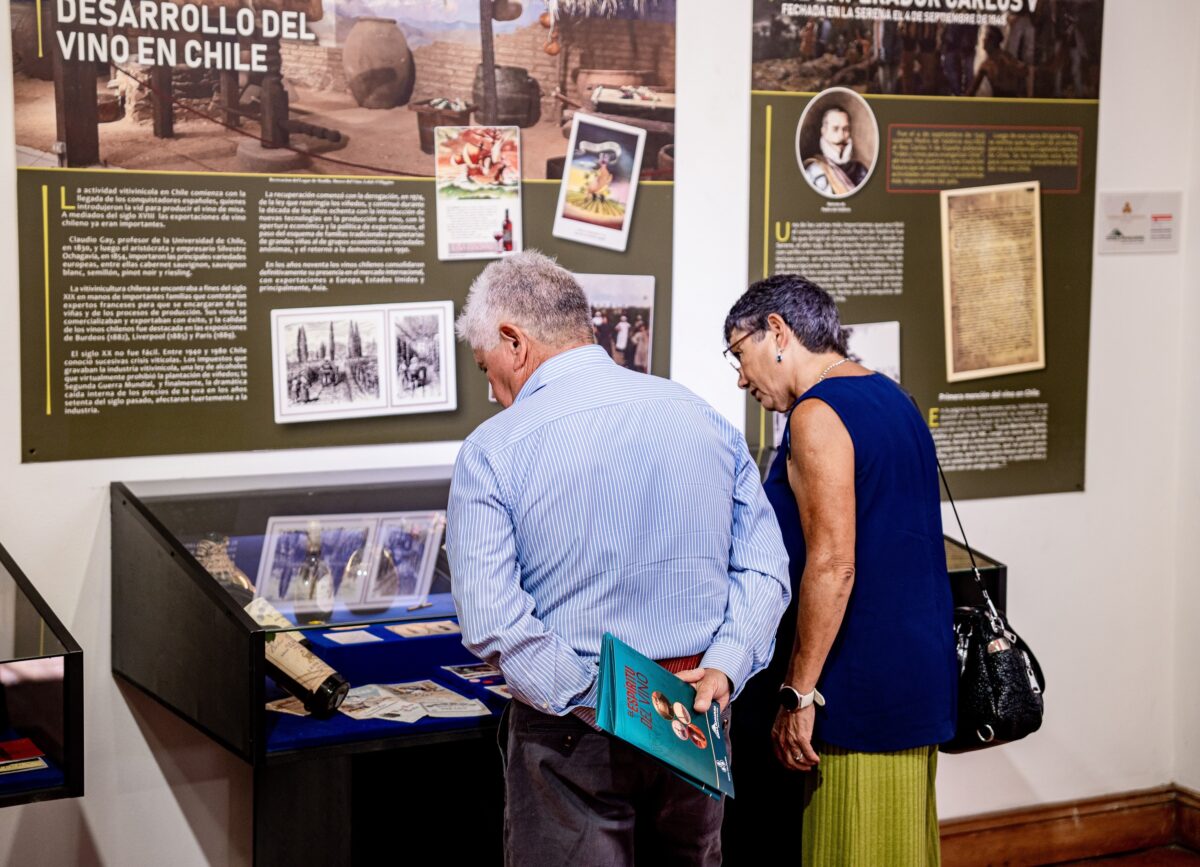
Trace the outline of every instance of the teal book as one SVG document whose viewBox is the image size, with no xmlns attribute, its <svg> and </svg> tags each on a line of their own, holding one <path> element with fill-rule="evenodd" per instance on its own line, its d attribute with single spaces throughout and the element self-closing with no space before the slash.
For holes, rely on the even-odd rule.
<svg viewBox="0 0 1200 867">
<path fill-rule="evenodd" d="M 653 756 L 714 798 L 734 794 L 728 751 L 728 743 L 718 704 L 714 702 L 705 715 L 693 711 L 696 693 L 694 688 L 610 634 L 605 633 L 600 655 L 597 712 L 597 726 Z"/>
</svg>

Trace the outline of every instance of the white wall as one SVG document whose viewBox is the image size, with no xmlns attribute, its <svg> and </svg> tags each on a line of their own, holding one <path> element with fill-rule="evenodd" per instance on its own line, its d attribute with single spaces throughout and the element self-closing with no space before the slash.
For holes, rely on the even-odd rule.
<svg viewBox="0 0 1200 867">
<path fill-rule="evenodd" d="M 946 759 L 938 790 L 944 817 L 1046 801 L 1057 801 L 1163 784 L 1176 778 L 1177 697 L 1184 693 L 1172 632 L 1172 602 L 1177 573 L 1175 503 L 1180 481 L 1180 410 L 1194 408 L 1196 391 L 1181 387 L 1181 371 L 1196 352 L 1179 329 L 1185 297 L 1196 300 L 1184 282 L 1184 255 L 1095 257 L 1089 369 L 1086 494 L 968 503 L 963 516 L 977 546 L 1009 562 L 1010 611 L 1016 626 L 1036 649 L 1049 679 L 1044 730 L 1026 741 L 991 753 Z M 1198 169 L 1196 56 L 1191 47 L 1200 35 L 1200 6 L 1187 0 L 1156 0 L 1150 3 L 1106 3 L 1097 190 L 1179 190 Z M 1046 244 L 1077 242 L 1047 235 Z"/>
<path fill-rule="evenodd" d="M 1176 710 L 1175 752 L 1176 758 L 1175 780 L 1181 785 L 1200 791 L 1200 646 L 1200 565 L 1197 561 L 1197 532 L 1200 528 L 1200 342 L 1196 339 L 1200 331 L 1200 63 L 1194 63 L 1191 87 L 1186 91 L 1195 110 L 1191 125 L 1191 164 L 1186 178 L 1183 299 L 1177 338 L 1181 344 L 1179 360 L 1181 414 L 1177 445 L 1179 457 L 1176 523 L 1176 591 L 1174 601 L 1175 682 Z"/>
<path fill-rule="evenodd" d="M 1036 648 L 1050 679 L 1046 728 L 1026 742 L 976 756 L 945 759 L 939 796 L 944 817 L 1159 785 L 1177 777 L 1200 789 L 1194 625 L 1200 610 L 1193 546 L 1200 506 L 1197 500 L 1197 352 L 1191 338 L 1200 327 L 1200 258 L 1192 254 L 1185 288 L 1183 257 L 1098 259 L 1094 283 L 1086 493 L 967 503 L 963 510 L 974 544 L 1010 564 L 1010 608 L 1016 625 Z M 250 846 L 250 775 L 244 766 L 139 693 L 116 685 L 109 672 L 109 546 L 107 484 L 111 481 L 446 464 L 456 456 L 455 444 L 113 460 L 20 466 L 19 387 L 13 374 L 0 378 L 0 405 L 11 407 L 0 421 L 0 537 L 84 647 L 87 661 L 87 797 L 0 811 L 0 861 L 12 864 L 247 864 Z M 684 143 L 677 166 L 673 368 L 676 376 L 740 422 L 743 402 L 719 353 L 723 313 L 744 286 L 747 255 L 749 35 L 750 0 L 718 4 L 685 3 L 679 26 L 680 138 Z M 1200 73 L 1193 48 L 1200 36 L 1200 5 L 1188 0 L 1107 0 L 1099 189 L 1180 188 L 1190 167 L 1192 201 L 1197 201 Z M 19 364 L 12 116 L 0 111 L 0 261 L 10 263 L 0 303 L 0 370 L 17 371 Z M 11 80 L 0 74 L 0 106 L 11 105 Z M 0 69 L 10 68 L 7 28 L 3 28 Z M 1200 225 L 1192 223 L 1191 249 L 1200 248 Z M 1124 687 L 1137 690 L 1134 699 L 1114 695 Z M 1173 641 L 1171 600 L 1179 604 Z M 1046 243 L 1084 243 L 1050 236 Z"/>
</svg>

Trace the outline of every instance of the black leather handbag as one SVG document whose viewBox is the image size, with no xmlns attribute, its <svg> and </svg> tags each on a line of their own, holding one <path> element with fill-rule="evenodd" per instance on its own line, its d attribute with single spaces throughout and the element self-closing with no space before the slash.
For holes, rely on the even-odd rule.
<svg viewBox="0 0 1200 867">
<path fill-rule="evenodd" d="M 996 608 L 986 590 L 940 464 L 938 469 L 971 561 L 974 578 L 985 604 L 962 604 L 955 599 L 954 626 L 959 667 L 958 716 L 954 738 L 939 747 L 943 753 L 963 753 L 1016 741 L 1038 730 L 1043 719 L 1045 680 L 1036 657 Z"/>
</svg>

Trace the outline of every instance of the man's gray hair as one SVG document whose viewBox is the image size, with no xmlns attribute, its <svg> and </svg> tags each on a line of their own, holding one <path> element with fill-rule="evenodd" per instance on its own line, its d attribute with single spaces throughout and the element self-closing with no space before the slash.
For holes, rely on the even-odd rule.
<svg viewBox="0 0 1200 867">
<path fill-rule="evenodd" d="M 515 324 L 543 343 L 556 347 L 594 341 L 589 303 L 574 275 L 547 256 L 535 250 L 527 250 L 496 261 L 487 266 L 471 285 L 466 303 L 456 322 L 456 334 L 474 349 L 489 350 L 499 342 L 499 326 L 503 321 Z"/>
</svg>

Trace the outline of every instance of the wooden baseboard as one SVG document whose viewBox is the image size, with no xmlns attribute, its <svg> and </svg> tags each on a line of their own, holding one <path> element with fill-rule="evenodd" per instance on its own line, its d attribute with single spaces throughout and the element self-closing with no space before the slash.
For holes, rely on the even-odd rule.
<svg viewBox="0 0 1200 867">
<path fill-rule="evenodd" d="M 1180 844 L 1196 850 L 1200 850 L 1200 792 L 1177 787 L 1177 805 L 1178 819 L 1177 837 Z"/>
<path fill-rule="evenodd" d="M 1034 807 L 941 822 L 942 859 L 944 867 L 1030 867 L 1176 844 L 1200 850 L 1200 793 L 1172 785 L 1136 792 L 1119 794 L 1067 803 Z"/>
</svg>

